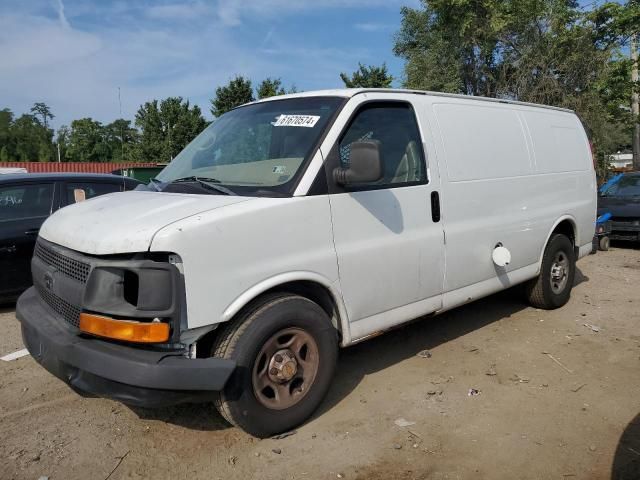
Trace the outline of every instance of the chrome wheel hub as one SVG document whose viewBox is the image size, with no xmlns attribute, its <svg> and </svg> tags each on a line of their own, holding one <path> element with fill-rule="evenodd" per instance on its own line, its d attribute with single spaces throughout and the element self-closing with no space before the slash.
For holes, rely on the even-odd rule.
<svg viewBox="0 0 640 480">
<path fill-rule="evenodd" d="M 550 272 L 550 283 L 552 291 L 556 294 L 562 293 L 566 288 L 568 281 L 570 265 L 568 255 L 563 251 L 558 251 L 554 257 Z"/>
<path fill-rule="evenodd" d="M 551 275 L 553 280 L 556 281 L 560 281 L 565 277 L 566 273 L 566 271 L 564 267 L 560 265 L 554 265 L 552 268 Z"/>
</svg>

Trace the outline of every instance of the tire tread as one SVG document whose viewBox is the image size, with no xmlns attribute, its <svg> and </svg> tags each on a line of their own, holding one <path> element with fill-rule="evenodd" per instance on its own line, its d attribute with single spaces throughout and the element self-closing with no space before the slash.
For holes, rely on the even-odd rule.
<svg viewBox="0 0 640 480">
<path fill-rule="evenodd" d="M 229 359 L 232 355 L 236 345 L 245 330 L 258 318 L 263 310 L 270 308 L 279 303 L 294 298 L 302 299 L 313 303 L 308 298 L 294 294 L 284 292 L 278 293 L 268 294 L 258 299 L 252 303 L 234 319 L 227 322 L 223 325 L 213 344 L 210 356 L 215 357 Z M 220 391 L 215 397 L 213 401 L 214 405 L 223 418 L 232 425 L 238 427 L 238 423 L 234 418 L 229 406 L 229 402 L 225 399 L 224 392 Z"/>
<path fill-rule="evenodd" d="M 535 308 L 547 310 L 557 308 L 547 296 L 545 292 L 545 283 L 547 279 L 544 274 L 544 270 L 546 263 L 550 261 L 550 257 L 555 252 L 549 248 L 559 238 L 570 240 L 565 235 L 556 233 L 557 234 L 552 235 L 548 242 L 544 252 L 539 275 L 535 278 L 529 281 L 526 285 L 526 293 L 529 304 Z M 575 271 L 575 259 L 572 266 Z M 568 285 L 570 291 L 573 285 Z"/>
</svg>

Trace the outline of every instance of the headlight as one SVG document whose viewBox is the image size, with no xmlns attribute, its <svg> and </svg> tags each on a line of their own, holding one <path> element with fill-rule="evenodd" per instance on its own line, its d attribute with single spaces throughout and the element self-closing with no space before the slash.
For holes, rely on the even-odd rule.
<svg viewBox="0 0 640 480">
<path fill-rule="evenodd" d="M 172 332 L 179 332 L 181 313 L 182 284 L 181 275 L 176 265 L 166 261 L 156 261 L 148 259 L 108 260 L 96 262 L 87 281 L 83 302 L 83 321 L 80 328 L 84 332 L 100 336 L 129 341 L 148 342 L 163 342 L 168 340 Z"/>
</svg>

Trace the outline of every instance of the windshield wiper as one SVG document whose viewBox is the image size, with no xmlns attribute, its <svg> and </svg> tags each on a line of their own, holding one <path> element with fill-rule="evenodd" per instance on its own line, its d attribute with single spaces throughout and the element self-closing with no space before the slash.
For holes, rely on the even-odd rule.
<svg viewBox="0 0 640 480">
<path fill-rule="evenodd" d="M 163 182 L 155 178 L 150 178 L 149 180 L 149 184 L 153 186 L 158 192 L 162 191 L 162 187 L 164 186 Z"/>
<path fill-rule="evenodd" d="M 238 195 L 230 189 L 217 184 L 222 183 L 218 180 L 213 178 L 193 176 L 188 176 L 190 177 L 185 177 L 174 180 L 171 183 L 196 182 L 205 187 L 211 190 L 228 195 Z"/>
</svg>

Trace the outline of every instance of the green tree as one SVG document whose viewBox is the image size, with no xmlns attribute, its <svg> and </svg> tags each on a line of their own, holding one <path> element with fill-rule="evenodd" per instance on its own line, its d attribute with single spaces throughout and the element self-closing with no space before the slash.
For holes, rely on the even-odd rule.
<svg viewBox="0 0 640 480">
<path fill-rule="evenodd" d="M 268 77 L 260 83 L 257 89 L 257 98 L 261 99 L 285 94 L 286 92 L 282 85 L 281 79 L 277 78 L 272 78 Z"/>
<path fill-rule="evenodd" d="M 394 53 L 405 59 L 404 82 L 405 87 L 512 99 L 571 108 L 579 114 L 591 132 L 598 150 L 606 151 L 626 136 L 628 101 L 620 103 L 631 87 L 620 80 L 627 67 L 620 57 L 622 41 L 620 31 L 632 15 L 622 7 L 611 3 L 586 11 L 574 0 L 441 0 L 423 0 L 421 9 L 403 7 L 401 27 L 395 38 Z"/>
<path fill-rule="evenodd" d="M 42 118 L 42 123 L 45 128 L 48 128 L 48 120 L 55 117 L 51 112 L 50 108 L 43 102 L 36 102 L 31 109 L 31 113 Z"/>
<path fill-rule="evenodd" d="M 52 145 L 43 142 L 38 145 L 38 155 L 37 160 L 40 162 L 47 162 L 51 161 L 53 153 L 52 149 Z"/>
<path fill-rule="evenodd" d="M 215 96 L 211 101 L 211 114 L 217 117 L 238 106 L 254 101 L 252 85 L 251 80 L 245 78 L 237 74 L 227 85 L 216 88 Z"/>
<path fill-rule="evenodd" d="M 7 147 L 8 146 L 4 145 L 0 148 L 0 162 L 6 162 L 10 161 L 10 159 Z"/>
<path fill-rule="evenodd" d="M 135 161 L 138 152 L 139 134 L 138 130 L 132 126 L 130 120 L 121 119 L 117 119 L 104 127 L 106 144 L 107 142 L 111 156 L 111 161 L 115 162 L 128 161 Z"/>
<path fill-rule="evenodd" d="M 10 135 L 15 143 L 14 158 L 20 161 L 37 161 L 41 159 L 45 161 L 51 157 L 51 151 L 53 147 L 52 140 L 53 132 L 49 129 L 44 127 L 34 115 L 27 114 L 23 114 L 13 122 L 10 128 Z M 49 154 L 45 153 L 48 148 Z"/>
<path fill-rule="evenodd" d="M 159 102 L 155 100 L 146 103 L 140 107 L 136 115 L 135 123 L 140 129 L 140 140 L 137 151 L 138 158 L 143 161 L 152 161 L 169 162 L 192 140 L 206 127 L 206 122 L 198 106 L 190 106 L 189 101 L 183 101 L 182 97 L 170 97 Z"/>
<path fill-rule="evenodd" d="M 110 160 L 110 157 L 104 136 L 104 128 L 101 123 L 90 118 L 84 118 L 71 121 L 70 131 L 68 137 L 68 144 L 65 156 L 68 161 L 83 162 L 106 162 Z"/>
<path fill-rule="evenodd" d="M 70 137 L 71 131 L 69 127 L 63 124 L 57 131 L 56 136 L 56 149 L 59 149 L 60 159 L 62 162 L 69 161 L 68 154 L 69 145 L 70 141 Z M 56 161 L 58 160 L 57 155 L 58 152 L 56 152 Z"/>
<path fill-rule="evenodd" d="M 340 73 L 340 77 L 347 88 L 390 88 L 393 81 L 393 77 L 388 72 L 386 64 L 384 63 L 379 67 L 371 65 L 367 66 L 360 63 L 358 65 L 358 70 L 351 74 L 351 76 L 344 73 Z"/>
<path fill-rule="evenodd" d="M 10 161 L 14 158 L 15 152 L 15 139 L 12 133 L 12 127 L 14 120 L 12 111 L 6 108 L 0 110 L 0 147 L 5 152 L 2 161 Z"/>
</svg>

